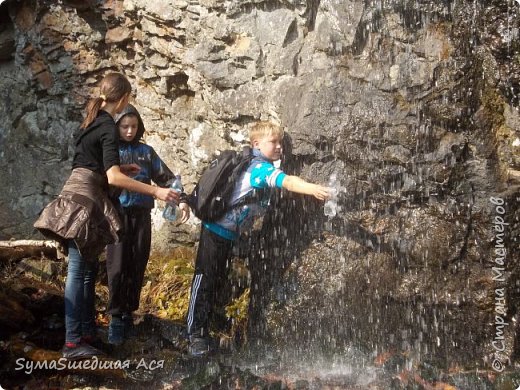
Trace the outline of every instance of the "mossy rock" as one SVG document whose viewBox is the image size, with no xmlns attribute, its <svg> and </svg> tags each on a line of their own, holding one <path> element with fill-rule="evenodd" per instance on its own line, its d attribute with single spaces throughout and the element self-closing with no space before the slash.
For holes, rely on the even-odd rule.
<svg viewBox="0 0 520 390">
<path fill-rule="evenodd" d="M 494 386 L 494 390 L 517 390 L 520 385 L 520 372 L 504 372 L 499 375 L 495 381 Z"/>
<path fill-rule="evenodd" d="M 242 370 L 238 368 L 225 366 L 216 361 L 210 360 L 198 370 L 198 372 L 184 379 L 181 384 L 181 388 L 188 390 L 211 389 L 220 389 L 235 388 L 250 389 L 281 390 L 286 388 L 280 380 L 270 381 L 253 374 L 248 370 Z"/>
<path fill-rule="evenodd" d="M 471 371 L 473 372 L 468 372 L 458 373 L 451 375 L 447 378 L 447 382 L 451 385 L 455 386 L 458 389 L 469 389 L 490 390 L 494 389 L 493 385 L 487 377 L 487 373 L 483 372 Z"/>
</svg>

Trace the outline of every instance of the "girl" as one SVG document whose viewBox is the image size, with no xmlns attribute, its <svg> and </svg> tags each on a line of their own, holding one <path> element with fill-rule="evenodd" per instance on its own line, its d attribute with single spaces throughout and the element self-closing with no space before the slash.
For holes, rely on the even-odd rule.
<svg viewBox="0 0 520 390">
<path fill-rule="evenodd" d="M 95 316 L 95 283 L 98 266 L 98 257 L 106 245 L 118 241 L 122 226 L 108 192 L 109 185 L 152 196 L 168 202 L 179 201 L 179 194 L 167 188 L 161 188 L 136 181 L 125 175 L 135 173 L 140 169 L 135 164 L 120 166 L 119 153 L 119 134 L 113 119 L 128 103 L 131 91 L 131 85 L 124 75 L 117 73 L 110 73 L 101 81 L 100 95 L 89 102 L 86 111 L 86 117 L 74 137 L 75 149 L 72 165 L 72 172 L 58 197 L 45 208 L 34 226 L 40 230 L 43 234 L 61 242 L 68 251 L 68 270 L 65 289 L 65 322 L 66 330 L 63 357 L 71 360 L 87 358 L 103 353 L 90 345 L 96 339 Z"/>
</svg>

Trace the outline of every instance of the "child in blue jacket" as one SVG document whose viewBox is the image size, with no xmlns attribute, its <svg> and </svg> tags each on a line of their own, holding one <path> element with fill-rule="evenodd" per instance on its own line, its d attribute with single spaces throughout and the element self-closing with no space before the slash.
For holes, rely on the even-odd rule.
<svg viewBox="0 0 520 390">
<path fill-rule="evenodd" d="M 273 162 L 281 159 L 282 151 L 283 129 L 271 122 L 263 121 L 255 124 L 250 131 L 250 140 L 254 157 L 246 171 L 239 177 L 233 191 L 230 208 L 223 217 L 214 222 L 202 221 L 202 225 L 198 249 L 195 262 L 195 270 L 192 282 L 189 309 L 187 317 L 187 330 L 189 337 L 189 353 L 194 356 L 202 356 L 210 352 L 210 344 L 208 324 L 209 315 L 214 309 L 219 283 L 226 279 L 232 254 L 233 245 L 243 233 L 250 231 L 255 221 L 266 213 L 269 202 L 270 192 L 276 188 L 313 196 L 320 200 L 326 200 L 330 195 L 331 189 L 326 187 L 308 182 L 296 176 L 288 175 L 274 166 Z"/>
<path fill-rule="evenodd" d="M 142 285 L 145 271 L 149 257 L 151 242 L 151 210 L 154 206 L 154 197 L 134 192 L 123 190 L 119 197 L 121 218 L 124 226 L 124 235 L 121 242 L 107 246 L 107 267 L 109 294 L 108 312 L 111 316 L 108 339 L 109 343 L 116 345 L 121 344 L 128 335 L 133 322 L 132 312 L 138 309 Z M 122 164 L 137 164 L 141 170 L 132 178 L 138 181 L 148 184 L 152 181 L 160 187 L 169 187 L 176 177 L 160 158 L 152 147 L 141 142 L 145 129 L 142 119 L 134 106 L 128 105 L 121 113 L 114 118 L 119 131 L 120 140 L 119 155 Z M 185 198 L 185 194 L 181 194 L 179 206 L 182 213 L 180 220 L 183 224 L 189 219 L 190 210 Z"/>
</svg>

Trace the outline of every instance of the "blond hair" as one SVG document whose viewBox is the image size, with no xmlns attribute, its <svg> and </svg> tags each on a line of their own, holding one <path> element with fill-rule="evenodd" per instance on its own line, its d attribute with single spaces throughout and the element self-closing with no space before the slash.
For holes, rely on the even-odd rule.
<svg viewBox="0 0 520 390">
<path fill-rule="evenodd" d="M 268 136 L 276 136 L 283 139 L 284 130 L 279 126 L 272 122 L 268 121 L 261 121 L 254 124 L 250 130 L 249 134 L 249 138 L 251 143 L 261 138 Z"/>
</svg>

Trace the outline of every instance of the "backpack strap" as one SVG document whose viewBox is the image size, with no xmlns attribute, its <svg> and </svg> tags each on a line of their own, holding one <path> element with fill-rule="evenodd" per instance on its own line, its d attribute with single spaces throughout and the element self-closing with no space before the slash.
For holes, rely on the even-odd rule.
<svg viewBox="0 0 520 390">
<path fill-rule="evenodd" d="M 253 157 L 254 158 L 251 147 L 247 145 L 243 147 L 243 152 L 242 150 L 243 157 L 244 159 L 251 158 L 251 161 Z"/>
<path fill-rule="evenodd" d="M 254 188 L 252 192 L 244 197 L 239 201 L 232 206 L 233 209 L 249 204 L 255 203 L 259 198 L 262 198 L 266 190 L 263 187 L 262 189 L 258 188 Z M 247 167 L 242 171 L 245 172 L 249 167 L 249 166 L 254 159 L 265 161 L 261 156 L 254 156 L 252 150 L 251 146 L 243 146 L 243 160 L 248 162 L 243 164 Z"/>
</svg>

